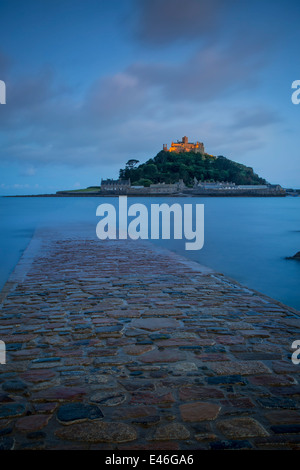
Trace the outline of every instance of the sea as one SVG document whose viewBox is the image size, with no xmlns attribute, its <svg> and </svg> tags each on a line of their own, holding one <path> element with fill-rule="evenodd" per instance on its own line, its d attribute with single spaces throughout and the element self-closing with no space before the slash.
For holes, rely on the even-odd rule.
<svg viewBox="0 0 300 470">
<path fill-rule="evenodd" d="M 192 204 L 194 214 L 196 204 L 204 204 L 204 246 L 199 250 L 186 250 L 186 241 L 172 238 L 168 240 L 160 239 L 146 241 L 168 249 L 234 279 L 247 287 L 254 289 L 300 311 L 300 261 L 288 259 L 300 250 L 300 197 L 212 197 L 174 198 L 170 197 L 140 198 L 130 197 L 127 201 L 129 206 L 135 203 L 142 203 L 150 210 L 151 204 L 180 204 L 182 208 L 187 204 Z M 119 197 L 0 197 L 0 289 L 3 287 L 37 229 L 74 228 L 76 235 L 76 227 L 85 227 L 89 234 L 101 243 L 96 234 L 96 228 L 99 218 L 95 213 L 100 204 L 112 204 L 118 210 Z"/>
</svg>

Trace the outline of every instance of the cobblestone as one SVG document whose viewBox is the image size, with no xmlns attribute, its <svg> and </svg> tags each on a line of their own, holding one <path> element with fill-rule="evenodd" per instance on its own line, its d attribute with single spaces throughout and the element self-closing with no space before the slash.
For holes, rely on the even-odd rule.
<svg viewBox="0 0 300 470">
<path fill-rule="evenodd" d="M 158 449 L 165 450 L 206 449 L 285 449 L 300 448 L 300 367 L 291 362 L 291 345 L 300 333 L 299 312 L 248 289 L 218 273 L 186 260 L 175 254 L 140 241 L 99 241 L 86 236 L 78 237 L 66 232 L 56 233 L 43 231 L 36 234 L 8 283 L 1 298 L 0 328 L 1 340 L 5 341 L 7 362 L 0 365 L 0 449 Z"/>
</svg>

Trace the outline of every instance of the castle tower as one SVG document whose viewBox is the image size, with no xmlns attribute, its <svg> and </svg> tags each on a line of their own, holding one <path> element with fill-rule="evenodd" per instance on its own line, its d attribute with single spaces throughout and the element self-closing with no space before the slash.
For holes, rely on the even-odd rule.
<svg viewBox="0 0 300 470">
<path fill-rule="evenodd" d="M 168 151 L 167 144 L 163 144 L 163 151 Z"/>
<path fill-rule="evenodd" d="M 182 139 L 182 143 L 185 145 L 188 144 L 188 137 L 186 136 L 185 135 Z"/>
</svg>

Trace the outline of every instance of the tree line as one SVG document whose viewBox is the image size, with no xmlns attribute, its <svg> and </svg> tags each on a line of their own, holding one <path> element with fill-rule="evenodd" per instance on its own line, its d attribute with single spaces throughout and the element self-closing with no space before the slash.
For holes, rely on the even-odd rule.
<svg viewBox="0 0 300 470">
<path fill-rule="evenodd" d="M 266 184 L 266 180 L 260 177 L 254 172 L 252 168 L 233 161 L 223 156 L 214 157 L 210 155 L 191 152 L 176 153 L 165 151 L 161 151 L 154 157 L 139 165 L 139 161 L 135 159 L 128 160 L 124 169 L 120 169 L 119 174 L 120 179 L 130 179 L 132 185 L 149 186 L 156 183 L 164 183 L 168 184 L 178 182 L 181 178 L 188 187 L 193 187 L 195 177 L 198 181 L 218 181 L 231 182 L 240 185 L 247 185 Z"/>
</svg>

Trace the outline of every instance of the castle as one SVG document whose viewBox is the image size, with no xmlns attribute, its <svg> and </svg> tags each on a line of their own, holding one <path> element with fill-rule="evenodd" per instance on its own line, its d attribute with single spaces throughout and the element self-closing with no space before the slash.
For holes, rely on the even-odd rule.
<svg viewBox="0 0 300 470">
<path fill-rule="evenodd" d="M 188 141 L 188 137 L 184 136 L 181 141 L 177 141 L 176 143 L 172 142 L 170 147 L 168 150 L 167 145 L 168 144 L 163 144 L 163 149 L 164 151 L 180 153 L 181 152 L 192 152 L 204 154 L 205 153 L 204 144 L 200 142 L 193 143 L 189 143 Z"/>
</svg>

